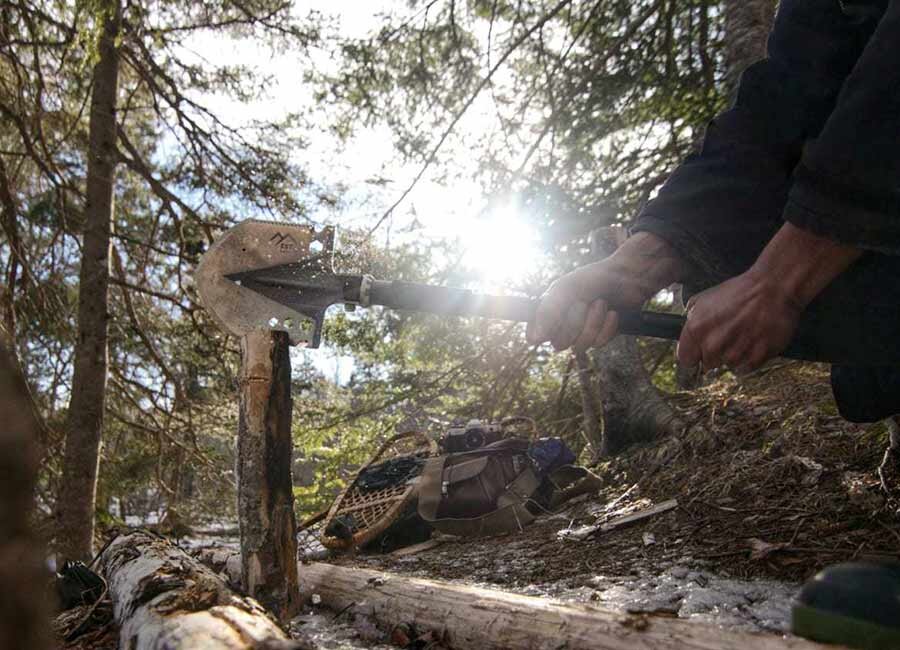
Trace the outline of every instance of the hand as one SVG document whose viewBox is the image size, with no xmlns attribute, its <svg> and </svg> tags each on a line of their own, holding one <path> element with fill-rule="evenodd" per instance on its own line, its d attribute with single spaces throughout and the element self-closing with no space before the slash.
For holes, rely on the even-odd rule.
<svg viewBox="0 0 900 650">
<path fill-rule="evenodd" d="M 637 309 L 660 289 L 680 279 L 684 266 L 667 242 L 650 233 L 642 232 L 630 238 L 609 258 L 577 269 L 554 282 L 543 295 L 534 320 L 528 327 L 528 337 L 531 342 L 538 343 L 549 340 L 556 350 L 561 350 L 573 346 L 579 351 L 604 345 L 616 335 L 618 327 L 616 308 Z"/>
<path fill-rule="evenodd" d="M 801 312 L 827 285 L 862 255 L 862 250 L 824 237 L 785 223 L 766 246 L 752 267 L 746 272 L 692 298 L 688 306 L 688 318 L 680 339 L 677 354 L 680 363 L 691 368 L 702 362 L 705 368 L 710 369 L 723 365 L 739 371 L 751 371 L 784 350 L 793 338 Z"/>
<path fill-rule="evenodd" d="M 607 259 L 578 269 L 556 280 L 543 295 L 534 320 L 528 324 L 527 336 L 533 344 L 549 340 L 557 351 L 572 347 L 580 351 L 591 347 L 604 345 L 617 334 L 618 314 L 610 308 L 610 299 L 620 303 L 619 290 L 625 280 Z"/>
<path fill-rule="evenodd" d="M 677 347 L 677 358 L 682 365 L 691 368 L 701 363 L 703 368 L 709 370 L 723 365 L 738 372 L 748 372 L 754 370 L 784 350 L 793 338 L 803 308 L 786 291 L 779 279 L 751 270 L 692 297 L 687 306 L 687 319 Z"/>
</svg>

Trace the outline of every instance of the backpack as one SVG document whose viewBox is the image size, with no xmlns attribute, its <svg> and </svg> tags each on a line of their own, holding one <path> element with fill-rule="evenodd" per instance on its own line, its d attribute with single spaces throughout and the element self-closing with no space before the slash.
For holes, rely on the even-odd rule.
<svg viewBox="0 0 900 650">
<path fill-rule="evenodd" d="M 461 536 L 481 536 L 520 531 L 536 517 L 526 506 L 543 483 L 528 455 L 529 441 L 517 438 L 506 438 L 475 450 L 427 458 L 420 480 L 418 495 L 418 515 L 439 532 Z"/>
</svg>

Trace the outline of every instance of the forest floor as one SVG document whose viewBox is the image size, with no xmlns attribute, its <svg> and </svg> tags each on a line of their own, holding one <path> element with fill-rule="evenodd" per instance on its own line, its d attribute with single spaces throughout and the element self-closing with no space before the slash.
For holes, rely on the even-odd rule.
<svg viewBox="0 0 900 650">
<path fill-rule="evenodd" d="M 481 586 L 573 602 L 592 602 L 608 609 L 695 619 L 733 628 L 782 633 L 788 630 L 791 602 L 800 583 L 825 565 L 849 559 L 897 557 L 900 553 L 900 504 L 881 490 L 877 470 L 887 443 L 886 425 L 852 425 L 838 416 L 832 399 L 825 366 L 780 361 L 742 380 L 728 374 L 693 392 L 675 395 L 672 400 L 689 426 L 683 435 L 634 448 L 594 468 L 607 485 L 600 493 L 568 503 L 560 512 L 545 514 L 519 534 L 465 541 L 446 537 L 431 548 L 414 554 L 334 556 L 323 561 Z M 292 622 L 292 629 L 328 649 L 370 648 L 382 637 L 369 621 L 346 615 L 336 622 L 330 613 L 313 608 Z M 679 507 L 627 527 L 577 540 L 565 533 L 676 498 Z M 184 539 L 182 545 L 194 549 L 215 544 L 236 548 L 235 531 L 215 531 L 227 534 Z"/>
<path fill-rule="evenodd" d="M 900 552 L 900 519 L 895 500 L 885 498 L 876 472 L 888 440 L 885 425 L 853 425 L 838 416 L 830 392 L 827 369 L 817 365 L 781 362 L 740 380 L 729 374 L 696 391 L 675 396 L 674 401 L 690 429 L 682 436 L 634 449 L 594 469 L 608 482 L 604 492 L 542 517 L 519 534 L 470 541 L 450 540 L 414 555 L 365 555 L 331 558 L 330 562 L 410 575 L 464 582 L 563 600 L 596 603 L 608 608 L 698 619 L 731 627 L 782 632 L 788 629 L 790 604 L 800 582 L 828 564 L 850 559 L 896 557 Z M 678 508 L 629 527 L 578 540 L 561 537 L 559 532 L 602 521 L 614 514 L 639 510 L 670 499 L 678 499 Z M 627 492 L 611 513 L 605 506 Z"/>
</svg>

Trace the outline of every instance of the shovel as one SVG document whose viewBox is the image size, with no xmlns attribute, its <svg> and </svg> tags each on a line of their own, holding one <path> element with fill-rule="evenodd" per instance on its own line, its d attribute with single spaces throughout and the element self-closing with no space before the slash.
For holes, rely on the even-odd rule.
<svg viewBox="0 0 900 650">
<path fill-rule="evenodd" d="M 326 309 L 341 302 L 351 308 L 378 305 L 391 309 L 417 311 L 450 316 L 474 316 L 501 320 L 527 322 L 534 318 L 540 299 L 516 295 L 496 296 L 480 294 L 464 289 L 407 282 L 378 280 L 370 276 L 336 273 L 333 268 L 334 230 L 329 227 L 317 232 L 308 226 L 248 220 L 225 232 L 203 256 L 195 277 L 203 304 L 229 333 L 240 337 L 255 328 L 287 331 L 292 343 L 314 348 L 319 347 Z M 619 311 L 619 333 L 678 341 L 685 319 L 680 315 L 649 311 Z M 815 343 L 799 336 L 781 356 L 799 359 L 820 360 Z"/>
</svg>

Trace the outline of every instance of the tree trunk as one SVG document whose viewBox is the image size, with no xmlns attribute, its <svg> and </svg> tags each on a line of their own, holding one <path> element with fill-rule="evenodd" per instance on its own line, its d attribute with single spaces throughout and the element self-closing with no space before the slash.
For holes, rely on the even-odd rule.
<svg viewBox="0 0 900 650">
<path fill-rule="evenodd" d="M 121 7 L 118 0 L 101 2 L 99 11 L 103 12 L 103 26 L 99 46 L 99 58 L 93 70 L 85 214 L 79 287 L 78 324 L 62 479 L 59 498 L 59 520 L 56 539 L 59 555 L 65 559 L 88 560 L 92 555 L 95 501 L 107 378 L 108 348 L 108 290 L 115 163 L 116 106 L 119 66 L 119 53 L 116 45 L 121 19 Z"/>
<path fill-rule="evenodd" d="M 45 606 L 46 596 L 44 589 L 48 576 L 45 568 L 43 550 L 31 527 L 31 518 L 34 507 L 34 491 L 38 462 L 38 427 L 31 410 L 26 394 L 26 388 L 6 350 L 0 348 L 0 421 L 4 422 L 0 430 L 0 508 L 0 584 L 3 590 L 0 596 L 0 648 L 37 650 L 48 647 L 47 635 L 49 616 Z"/>
<path fill-rule="evenodd" d="M 766 57 L 767 38 L 774 20 L 776 4 L 775 0 L 724 0 L 726 92 L 732 100 L 736 94 L 740 75 L 749 65 Z"/>
<path fill-rule="evenodd" d="M 243 373 L 240 400 L 237 470 L 238 484 L 238 506 L 241 540 L 242 570 L 242 588 L 282 618 L 291 616 L 298 609 L 296 553 L 296 522 L 293 509 L 291 415 L 291 378 L 288 335 L 284 332 L 255 331 L 242 338 L 242 355 Z"/>
<path fill-rule="evenodd" d="M 579 384 L 582 400 L 583 431 L 586 439 L 592 448 L 592 463 L 598 459 L 609 455 L 609 451 L 601 426 L 601 417 L 596 402 L 595 390 L 591 377 L 591 371 L 589 358 L 585 352 L 575 352 L 573 355 L 577 368 Z"/>
<path fill-rule="evenodd" d="M 602 349 L 593 350 L 593 355 L 600 388 L 604 427 L 604 447 L 609 454 L 615 454 L 630 443 L 650 441 L 666 435 L 677 435 L 683 431 L 685 425 L 662 394 L 652 383 L 644 366 L 634 337 L 619 336 Z"/>
<path fill-rule="evenodd" d="M 653 385 L 645 368 L 634 337 L 621 335 L 617 337 L 604 347 L 592 350 L 593 364 L 597 371 L 597 375 L 603 423 L 603 448 L 606 454 L 614 454 L 631 443 L 648 441 L 669 434 L 677 434 L 683 432 L 684 424 L 657 388 Z M 622 229 L 607 228 L 592 232 L 592 254 L 597 259 L 605 258 L 613 253 L 624 237 Z"/>
<path fill-rule="evenodd" d="M 724 650 L 825 650 L 825 646 L 799 639 L 786 639 L 779 635 L 725 631 L 715 626 L 684 620 L 612 612 L 588 605 L 568 604 L 490 589 L 406 577 L 357 568 L 347 568 L 319 563 L 304 565 L 303 595 L 319 594 L 323 604 L 334 611 L 372 617 L 382 629 L 390 630 L 401 623 L 414 626 L 419 633 L 432 631 L 441 643 L 457 650 L 480 650 L 565 648 L 569 650 L 707 650 L 713 648 Z"/>
<path fill-rule="evenodd" d="M 136 531 L 116 538 L 102 553 L 99 559 L 99 566 L 108 583 L 116 620 L 120 628 L 119 647 L 131 650 L 190 650 L 197 647 L 206 650 L 248 650 L 262 648 L 299 647 L 290 643 L 282 630 L 253 599 L 238 596 L 231 591 L 220 576 L 205 567 L 170 542 L 144 531 Z"/>
</svg>

